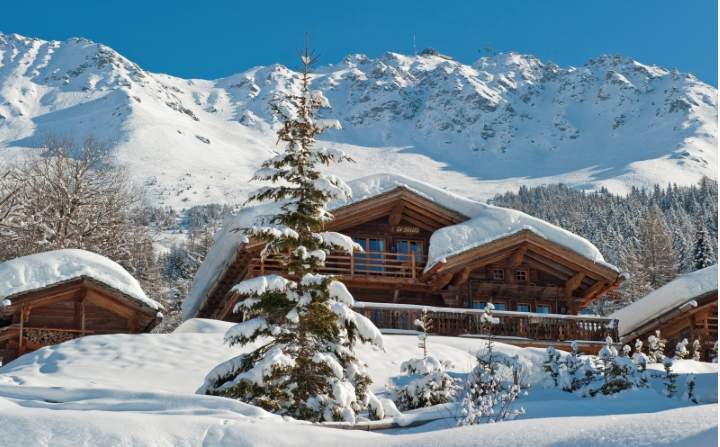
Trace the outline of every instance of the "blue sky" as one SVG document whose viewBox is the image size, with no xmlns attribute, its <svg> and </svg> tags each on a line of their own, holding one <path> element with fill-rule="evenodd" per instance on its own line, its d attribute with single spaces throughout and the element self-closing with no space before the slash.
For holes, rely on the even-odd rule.
<svg viewBox="0 0 720 447">
<path fill-rule="evenodd" d="M 256 1 L 251 2 L 218 0 L 192 1 L 122 0 L 113 2 L 80 0 L 23 2 L 4 0 L 0 12 L 0 31 L 52 39 L 82 36 L 111 46 L 146 69 L 184 77 L 217 78 L 254 66 L 277 62 L 295 66 L 295 49 L 301 45 L 304 32 L 310 33 L 311 45 L 321 54 L 321 63 L 335 63 L 348 53 L 364 53 L 374 57 L 388 51 L 411 53 L 414 33 L 418 49 L 433 47 L 464 62 L 472 62 L 480 56 L 482 48 L 489 46 L 498 51 L 514 51 L 533 54 L 561 65 L 581 65 L 590 58 L 604 53 L 628 55 L 642 62 L 677 68 L 694 74 L 706 82 L 717 85 L 717 3 L 713 0 L 602 0 L 457 1 L 453 0 L 379 1 Z"/>
</svg>

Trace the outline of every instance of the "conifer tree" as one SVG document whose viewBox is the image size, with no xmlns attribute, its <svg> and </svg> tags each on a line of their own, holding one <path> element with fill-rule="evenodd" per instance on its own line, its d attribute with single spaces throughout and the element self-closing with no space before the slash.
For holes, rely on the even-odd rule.
<svg viewBox="0 0 720 447">
<path fill-rule="evenodd" d="M 702 347 L 701 342 L 697 339 L 695 339 L 692 344 L 692 359 L 696 361 L 700 361 L 701 359 L 702 351 Z"/>
<path fill-rule="evenodd" d="M 427 358 L 428 354 L 427 341 L 429 334 L 432 330 L 433 326 L 433 321 L 428 312 L 427 308 L 423 308 L 419 319 L 416 319 L 414 323 L 417 328 L 420 329 L 420 333 L 418 335 L 418 344 L 423 353 L 423 358 Z"/>
<path fill-rule="evenodd" d="M 352 310 L 353 298 L 344 285 L 335 278 L 317 273 L 331 250 L 351 254 L 360 248 L 346 235 L 324 231 L 324 224 L 333 217 L 326 207 L 331 200 L 347 200 L 351 190 L 340 178 L 320 173 L 318 165 L 349 160 L 342 152 L 315 148 L 315 138 L 327 128 L 340 128 L 337 121 L 316 119 L 316 111 L 330 106 L 321 92 L 310 91 L 310 67 L 315 58 L 306 50 L 301 55 L 302 71 L 300 92 L 277 100 L 270 106 L 282 121 L 277 140 L 284 145 L 284 151 L 266 161 L 254 176 L 254 180 L 271 182 L 272 186 L 263 187 L 250 197 L 249 202 L 276 202 L 278 214 L 260 220 L 254 227 L 242 229 L 248 239 L 266 243 L 260 256 L 277 258 L 282 266 L 282 275 L 267 275 L 246 280 L 233 287 L 232 292 L 242 297 L 234 310 L 243 312 L 246 319 L 228 330 L 224 340 L 231 345 L 244 345 L 262 339 L 263 343 L 255 349 L 224 362 L 210 372 L 199 392 L 236 398 L 275 413 L 311 421 L 334 420 L 354 421 L 357 413 L 369 404 L 376 409 L 380 407 L 368 389 L 370 379 L 354 352 L 354 347 L 359 340 L 382 346 L 381 334 L 368 319 Z"/>
<path fill-rule="evenodd" d="M 707 230 L 703 224 L 698 229 L 695 236 L 695 240 L 692 253 L 692 264 L 693 270 L 699 270 L 711 266 L 717 262 L 714 256 L 714 253 Z"/>
<path fill-rule="evenodd" d="M 657 206 L 653 206 L 648 210 L 641 224 L 640 231 L 640 245 L 641 261 L 648 276 L 650 286 L 654 289 L 658 288 L 670 281 L 677 275 L 678 268 L 677 255 L 672 244 L 672 239 L 666 225 L 662 211 Z"/>
</svg>

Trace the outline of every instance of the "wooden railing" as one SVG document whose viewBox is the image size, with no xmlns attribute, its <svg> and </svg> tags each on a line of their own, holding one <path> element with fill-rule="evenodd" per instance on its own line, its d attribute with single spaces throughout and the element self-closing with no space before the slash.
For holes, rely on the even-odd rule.
<svg viewBox="0 0 720 447">
<path fill-rule="evenodd" d="M 498 323 L 491 326 L 492 335 L 499 338 L 516 339 L 521 342 L 526 341 L 557 342 L 577 340 L 578 341 L 601 342 L 609 335 L 617 342 L 618 338 L 617 320 L 600 316 L 584 315 L 541 314 L 537 313 L 508 311 L 493 311 L 492 316 L 498 318 Z M 356 310 L 372 320 L 377 327 L 384 329 L 418 330 L 414 323 L 420 316 L 423 309 L 427 309 L 433 321 L 433 333 L 440 335 L 482 335 L 488 333 L 481 323 L 482 310 L 458 308 L 426 307 L 422 306 L 363 302 L 356 302 Z"/>
<path fill-rule="evenodd" d="M 415 280 L 419 277 L 425 267 L 425 257 L 413 254 L 405 254 L 386 252 L 366 252 L 366 253 L 350 255 L 344 254 L 331 254 L 327 256 L 325 266 L 320 269 L 320 273 L 332 275 L 351 277 L 359 276 L 366 277 L 370 276 L 386 278 L 402 278 Z M 273 272 L 281 271 L 281 258 L 276 257 L 252 258 L 250 266 L 250 276 L 258 276 Z"/>
</svg>

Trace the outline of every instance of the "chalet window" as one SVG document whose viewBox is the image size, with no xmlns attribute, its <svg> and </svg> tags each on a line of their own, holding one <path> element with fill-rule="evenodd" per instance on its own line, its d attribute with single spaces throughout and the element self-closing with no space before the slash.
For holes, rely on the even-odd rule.
<svg viewBox="0 0 720 447">
<path fill-rule="evenodd" d="M 494 302 L 493 305 L 494 305 L 494 309 L 497 310 L 503 311 L 506 310 L 506 303 L 502 302 Z"/>
<path fill-rule="evenodd" d="M 354 239 L 363 249 L 365 253 L 358 253 L 354 255 L 356 259 L 355 264 L 355 270 L 360 273 L 378 271 L 383 271 L 383 259 L 385 248 L 385 240 L 380 238 L 356 237 Z"/>
<path fill-rule="evenodd" d="M 526 303 L 518 303 L 516 306 L 516 311 L 523 312 L 530 312 L 530 305 Z"/>
<path fill-rule="evenodd" d="M 492 280 L 500 281 L 504 280 L 504 270 L 502 269 L 492 269 L 491 272 L 491 276 Z"/>
<path fill-rule="evenodd" d="M 415 240 L 394 240 L 394 252 L 400 255 L 406 255 L 415 254 L 416 261 L 420 262 L 422 258 L 424 251 L 424 245 L 423 241 Z M 398 259 L 401 260 L 409 259 L 409 256 L 398 256 Z"/>
<path fill-rule="evenodd" d="M 484 302 L 473 302 L 472 304 L 472 308 L 475 309 L 484 309 L 486 306 L 486 302 L 482 301 Z"/>
<path fill-rule="evenodd" d="M 551 312 L 551 306 L 547 304 L 537 304 L 536 307 L 536 313 L 546 314 L 550 314 Z"/>
<path fill-rule="evenodd" d="M 521 282 L 525 282 L 528 278 L 528 274 L 527 270 L 515 270 L 514 273 L 514 277 L 515 281 Z"/>
</svg>

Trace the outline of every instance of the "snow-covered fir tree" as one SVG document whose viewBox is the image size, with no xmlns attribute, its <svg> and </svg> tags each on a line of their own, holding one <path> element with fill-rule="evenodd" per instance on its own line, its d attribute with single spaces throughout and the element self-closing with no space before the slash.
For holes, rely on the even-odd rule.
<svg viewBox="0 0 720 447">
<path fill-rule="evenodd" d="M 713 248 L 710 241 L 710 237 L 704 224 L 701 222 L 696 233 L 692 253 L 692 266 L 693 270 L 699 270 L 710 266 L 716 263 L 716 257 L 713 251 Z"/>
<path fill-rule="evenodd" d="M 644 354 L 642 350 L 643 344 L 640 339 L 636 339 L 635 344 L 635 351 L 632 357 L 633 361 L 638 369 L 638 371 L 642 373 L 646 370 L 649 360 L 648 356 Z"/>
<path fill-rule="evenodd" d="M 257 341 L 261 342 L 257 348 L 220 364 L 209 373 L 199 392 L 236 398 L 275 413 L 312 421 L 335 420 L 354 421 L 357 414 L 370 404 L 376 417 L 380 406 L 368 388 L 371 381 L 354 352 L 357 341 L 366 341 L 382 346 L 382 336 L 370 320 L 352 310 L 353 298 L 344 285 L 334 277 L 317 274 L 330 250 L 351 253 L 359 248 L 350 238 L 342 234 L 322 231 L 332 217 L 326 208 L 329 201 L 349 199 L 350 189 L 340 178 L 320 173 L 318 165 L 348 160 L 342 152 L 315 147 L 315 138 L 326 129 L 339 127 L 338 121 L 315 119 L 318 109 L 330 107 L 322 93 L 309 90 L 311 56 L 306 50 L 301 59 L 303 70 L 299 92 L 277 100 L 271 106 L 282 122 L 277 139 L 285 146 L 283 151 L 264 163 L 254 176 L 255 180 L 271 182 L 272 186 L 262 187 L 248 201 L 278 203 L 278 212 L 243 230 L 248 239 L 266 242 L 261 256 L 279 258 L 284 274 L 256 277 L 237 284 L 231 292 L 243 297 L 234 310 L 243 312 L 245 320 L 228 330 L 224 339 L 231 345 L 244 345 Z"/>
</svg>

